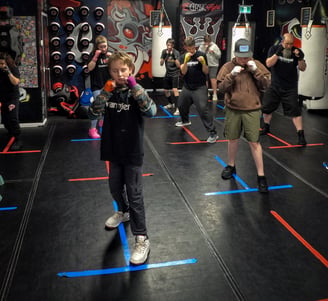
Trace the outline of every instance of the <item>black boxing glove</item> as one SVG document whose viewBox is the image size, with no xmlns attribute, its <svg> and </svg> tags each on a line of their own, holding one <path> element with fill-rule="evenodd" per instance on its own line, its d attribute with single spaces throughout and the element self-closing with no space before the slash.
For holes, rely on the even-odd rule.
<svg viewBox="0 0 328 301">
<path fill-rule="evenodd" d="M 293 52 L 295 56 L 298 60 L 303 60 L 304 58 L 304 54 L 302 50 L 298 48 L 294 47 L 296 48 L 293 48 Z"/>
<path fill-rule="evenodd" d="M 164 51 L 162 54 L 161 58 L 164 60 L 166 60 L 168 55 L 167 51 Z"/>
<path fill-rule="evenodd" d="M 277 56 L 281 55 L 283 50 L 284 50 L 284 48 L 280 43 L 275 53 Z"/>
<path fill-rule="evenodd" d="M 0 69 L 3 73 L 8 74 L 10 73 L 10 71 L 8 67 L 6 65 L 5 67 Z"/>
</svg>

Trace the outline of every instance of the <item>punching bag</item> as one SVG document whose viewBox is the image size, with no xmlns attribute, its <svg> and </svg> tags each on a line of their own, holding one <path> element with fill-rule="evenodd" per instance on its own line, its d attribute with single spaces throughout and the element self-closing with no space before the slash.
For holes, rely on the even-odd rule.
<svg viewBox="0 0 328 301">
<path fill-rule="evenodd" d="M 305 71 L 299 73 L 298 94 L 314 99 L 315 98 L 321 98 L 325 95 L 326 87 L 326 77 L 325 73 L 326 67 L 327 33 L 326 25 L 312 25 L 312 21 L 308 25 L 302 26 L 302 44 L 301 48 L 304 53 L 307 66 Z"/>
<path fill-rule="evenodd" d="M 164 77 L 166 72 L 165 65 L 161 66 L 160 64 L 160 60 L 161 54 L 163 49 L 166 49 L 166 40 L 172 37 L 172 26 L 153 26 L 152 29 L 152 76 L 155 77 Z"/>
<path fill-rule="evenodd" d="M 249 23 L 246 23 L 241 25 L 240 23 L 236 23 L 232 28 L 231 43 L 231 48 L 230 59 L 231 59 L 235 56 L 234 53 L 235 47 L 235 42 L 240 39 L 245 39 L 249 41 L 252 41 L 252 34 L 251 27 Z"/>
</svg>

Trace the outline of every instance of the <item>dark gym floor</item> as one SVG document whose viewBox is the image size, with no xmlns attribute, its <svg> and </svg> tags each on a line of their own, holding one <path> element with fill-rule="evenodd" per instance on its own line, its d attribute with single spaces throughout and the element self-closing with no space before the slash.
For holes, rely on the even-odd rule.
<svg viewBox="0 0 328 301">
<path fill-rule="evenodd" d="M 5 130 L 0 128 L 0 171 L 5 183 L 0 188 L 1 199 L 0 204 L 0 301 L 78 301 L 82 300 L 193 301 L 219 300 L 282 301 L 311 301 L 328 300 L 328 170 L 323 162 L 328 161 L 328 111 L 303 111 L 304 127 L 308 146 L 299 148 L 294 127 L 291 120 L 276 111 L 272 121 L 272 135 L 261 137 L 266 174 L 271 192 L 261 195 L 256 189 L 256 172 L 247 142 L 241 138 L 237 160 L 237 177 L 227 181 L 221 180 L 220 173 L 227 160 L 227 142 L 222 136 L 224 118 L 222 102 L 208 103 L 214 111 L 216 125 L 220 138 L 215 144 L 206 144 L 207 134 L 193 106 L 191 112 L 192 126 L 178 129 L 174 124 L 179 118 L 163 108 L 164 98 L 158 93 L 152 95 L 158 106 L 158 116 L 146 120 L 145 140 L 144 187 L 147 222 L 151 246 L 150 258 L 144 266 L 132 267 L 128 265 L 129 249 L 133 242 L 128 222 L 115 231 L 104 230 L 104 222 L 115 209 L 115 204 L 109 194 L 106 163 L 99 160 L 99 140 L 88 139 L 87 132 L 89 123 L 87 119 L 68 119 L 64 116 L 49 117 L 46 127 L 23 128 L 23 150 L 16 152 L 9 151 Z"/>
</svg>

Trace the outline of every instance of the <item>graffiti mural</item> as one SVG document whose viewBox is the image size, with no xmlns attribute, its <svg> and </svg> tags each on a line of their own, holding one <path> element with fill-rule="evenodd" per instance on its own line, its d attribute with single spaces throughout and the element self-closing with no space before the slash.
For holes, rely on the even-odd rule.
<svg viewBox="0 0 328 301">
<path fill-rule="evenodd" d="M 153 6 L 145 1 L 111 1 L 107 8 L 108 22 L 108 38 L 110 51 L 123 50 L 129 53 L 134 58 L 135 72 L 138 80 L 147 82 L 152 77 L 151 72 L 151 55 L 152 45 L 151 28 L 149 23 L 150 11 L 154 9 Z M 150 86 L 146 83 L 140 83 L 146 86 Z"/>
<path fill-rule="evenodd" d="M 37 50 L 36 43 L 35 16 L 14 16 L 14 22 L 15 26 L 20 30 L 21 37 L 23 44 L 24 52 L 21 58 L 19 68 L 21 76 L 21 82 L 20 86 L 24 88 L 38 88 L 38 77 Z"/>
<path fill-rule="evenodd" d="M 289 32 L 293 34 L 294 38 L 294 42 L 296 47 L 301 47 L 301 26 L 299 18 L 301 13 L 301 9 L 303 5 L 301 1 L 284 1 L 278 0 L 276 7 L 276 12 L 277 24 L 280 29 L 279 36 L 274 43 L 279 43 L 283 34 Z"/>
<path fill-rule="evenodd" d="M 194 0 L 195 1 L 187 0 L 183 0 L 181 6 L 180 29 L 181 45 L 183 45 L 183 41 L 186 36 L 193 36 L 195 39 L 197 47 L 203 42 L 203 37 L 206 33 L 212 35 L 212 39 L 216 44 L 221 45 L 222 35 L 223 27 L 222 29 L 223 21 L 223 0 L 210 1 Z"/>
</svg>

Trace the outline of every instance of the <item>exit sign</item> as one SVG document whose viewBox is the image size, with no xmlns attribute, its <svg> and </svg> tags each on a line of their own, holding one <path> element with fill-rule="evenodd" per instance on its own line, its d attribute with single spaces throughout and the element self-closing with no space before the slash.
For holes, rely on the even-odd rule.
<svg viewBox="0 0 328 301">
<path fill-rule="evenodd" d="M 239 5 L 239 13 L 242 14 L 250 14 L 251 12 L 251 5 Z"/>
</svg>

